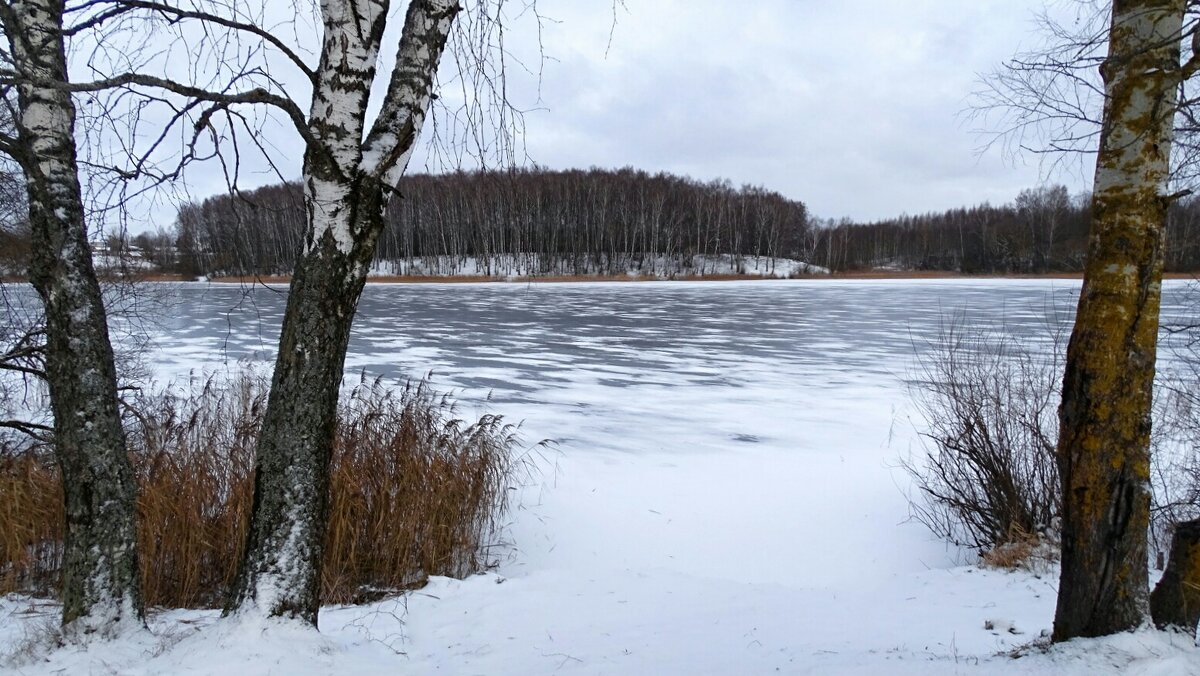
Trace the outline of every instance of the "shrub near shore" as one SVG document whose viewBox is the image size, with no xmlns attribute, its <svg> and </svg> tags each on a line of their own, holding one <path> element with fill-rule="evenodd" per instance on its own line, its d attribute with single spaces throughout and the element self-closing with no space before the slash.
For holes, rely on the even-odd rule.
<svg viewBox="0 0 1200 676">
<path fill-rule="evenodd" d="M 353 603 L 422 584 L 429 575 L 464 577 L 494 564 L 493 548 L 512 484 L 526 465 L 513 455 L 519 443 L 518 428 L 489 413 L 470 424 L 459 419 L 451 397 L 434 392 L 426 379 L 393 390 L 381 381 L 363 378 L 342 401 L 330 477 L 330 520 L 326 540 L 321 596 L 326 603 Z M 143 589 L 147 606 L 212 607 L 221 605 L 235 575 L 252 503 L 254 447 L 270 383 L 260 375 L 244 374 L 230 379 L 199 379 L 133 400 L 128 431 L 138 487 L 138 527 Z M 61 565 L 62 516 L 61 479 L 47 448 L 6 448 L 0 459 L 0 593 L 55 594 Z"/>
</svg>

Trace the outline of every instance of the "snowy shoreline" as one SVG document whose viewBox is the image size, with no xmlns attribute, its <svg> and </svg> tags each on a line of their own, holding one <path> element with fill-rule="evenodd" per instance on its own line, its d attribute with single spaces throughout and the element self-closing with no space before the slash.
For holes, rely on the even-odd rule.
<svg viewBox="0 0 1200 676">
<path fill-rule="evenodd" d="M 256 626 L 218 621 L 218 611 L 163 610 L 150 619 L 155 634 L 51 652 L 20 666 L 18 673 L 223 674 L 231 673 L 666 674 L 1200 674 L 1200 653 L 1189 638 L 1151 630 L 1030 651 L 1017 660 L 1005 653 L 1040 640 L 1053 622 L 1057 569 L 1007 572 L 976 567 L 971 554 L 937 540 L 907 515 L 907 482 L 895 463 L 920 443 L 904 383 L 914 348 L 936 333 L 940 318 L 962 306 L 977 321 L 1036 341 L 1058 306 L 1071 307 L 1080 286 L 1073 280 L 920 279 L 624 284 L 377 286 L 364 296 L 346 370 L 399 377 L 433 371 L 435 387 L 453 389 L 466 411 L 479 406 L 523 424 L 526 443 L 555 438 L 558 448 L 543 453 L 540 477 L 519 489 L 508 529 L 510 546 L 493 572 L 461 580 L 435 578 L 421 591 L 363 606 L 324 608 L 320 634 L 279 623 Z M 159 338 L 152 366 L 162 378 L 241 362 L 270 363 L 283 295 L 262 289 L 245 301 L 243 288 L 215 284 L 178 286 L 184 304 Z M 18 648 L 55 621 L 56 606 L 12 596 L 0 600 L 0 654 Z M 1171 282 L 1164 313 L 1187 312 L 1182 282 Z"/>
</svg>

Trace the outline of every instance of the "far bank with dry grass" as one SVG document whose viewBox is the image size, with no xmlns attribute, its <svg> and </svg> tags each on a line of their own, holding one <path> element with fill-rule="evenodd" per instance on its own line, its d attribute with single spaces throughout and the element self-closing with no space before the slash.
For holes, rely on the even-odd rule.
<svg viewBox="0 0 1200 676">
<path fill-rule="evenodd" d="M 739 274 L 711 274 L 694 276 L 664 277 L 620 275 L 611 276 L 599 275 L 559 275 L 502 277 L 474 275 L 453 275 L 435 276 L 413 275 L 376 275 L 368 277 L 367 283 L 410 284 L 514 283 L 534 284 L 557 283 L 621 282 L 627 283 L 668 281 L 672 282 L 749 281 L 778 280 L 779 278 Z M 291 276 L 281 275 L 263 276 L 234 276 L 212 277 L 207 280 L 214 283 L 247 284 L 288 284 Z M 821 276 L 804 275 L 793 278 L 812 278 Z"/>
</svg>

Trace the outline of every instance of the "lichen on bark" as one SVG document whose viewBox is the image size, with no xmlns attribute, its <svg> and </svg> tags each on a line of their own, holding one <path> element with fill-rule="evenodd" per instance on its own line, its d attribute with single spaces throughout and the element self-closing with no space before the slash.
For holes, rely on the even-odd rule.
<svg viewBox="0 0 1200 676">
<path fill-rule="evenodd" d="M 1134 629 L 1146 622 L 1148 589 L 1146 533 L 1149 519 L 1149 467 L 1150 415 L 1162 273 L 1162 244 L 1168 201 L 1166 193 L 1176 96 L 1180 75 L 1180 42 L 1185 0 L 1117 0 L 1113 6 L 1109 53 L 1102 67 L 1106 96 L 1093 195 L 1093 214 L 1087 260 L 1076 320 L 1068 348 L 1060 417 L 1060 436 L 1057 450 L 1063 484 L 1062 570 L 1053 636 L 1056 641 Z"/>
</svg>

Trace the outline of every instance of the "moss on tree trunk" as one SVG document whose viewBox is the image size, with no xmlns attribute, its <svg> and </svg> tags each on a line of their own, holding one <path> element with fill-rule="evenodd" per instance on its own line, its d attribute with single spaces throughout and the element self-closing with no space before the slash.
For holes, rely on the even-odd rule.
<svg viewBox="0 0 1200 676">
<path fill-rule="evenodd" d="M 1105 81 L 1106 97 L 1093 196 L 1093 213 L 1086 268 L 1076 321 L 1068 348 L 1061 409 L 1058 451 L 1063 487 L 1062 571 L 1054 629 L 1054 641 L 1132 630 L 1145 621 L 1147 610 L 1147 530 L 1149 517 L 1150 415 L 1158 329 L 1163 236 L 1168 202 L 1166 191 L 1177 86 L 1180 77 L 1179 46 L 1185 0 L 1117 0 L 1113 7 L 1109 54 L 1101 69 Z"/>
</svg>

